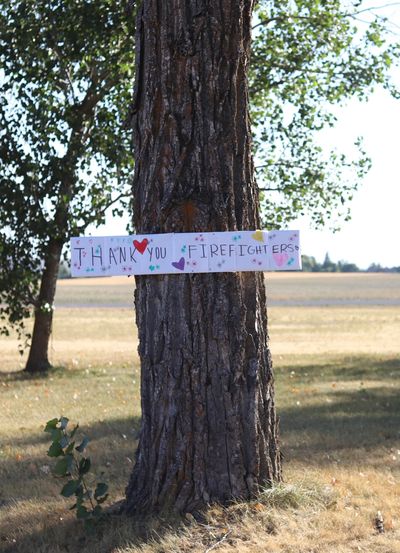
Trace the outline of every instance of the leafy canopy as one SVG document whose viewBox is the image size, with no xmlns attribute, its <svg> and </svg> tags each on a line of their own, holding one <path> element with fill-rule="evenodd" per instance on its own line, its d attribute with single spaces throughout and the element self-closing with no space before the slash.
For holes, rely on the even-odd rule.
<svg viewBox="0 0 400 553">
<path fill-rule="evenodd" d="M 8 0 L 0 10 L 0 289 L 1 317 L 12 323 L 27 315 L 27 304 L 34 304 L 45 257 L 51 241 L 63 245 L 72 234 L 81 233 L 87 225 L 103 223 L 106 209 L 127 193 L 128 178 L 133 164 L 129 141 L 129 134 L 123 123 L 130 100 L 134 50 L 133 38 L 133 17 L 128 15 L 120 0 Z"/>
<path fill-rule="evenodd" d="M 355 143 L 359 150 L 358 159 L 349 160 L 340 151 L 324 152 L 319 143 L 318 132 L 334 125 L 336 120 L 332 112 L 332 106 L 343 104 L 353 96 L 365 100 L 376 85 L 381 85 L 397 95 L 390 81 L 389 71 L 394 62 L 399 62 L 399 44 L 392 44 L 390 26 L 379 14 L 362 7 L 361 1 L 325 0 L 260 0 L 256 14 L 250 77 L 250 89 L 259 185 L 264 192 L 262 196 L 263 212 L 267 227 L 278 228 L 303 214 L 308 213 L 316 225 L 323 225 L 330 219 L 343 215 L 349 218 L 349 202 L 363 177 L 370 167 L 370 161 L 362 149 L 361 140 L 355 137 Z"/>
</svg>

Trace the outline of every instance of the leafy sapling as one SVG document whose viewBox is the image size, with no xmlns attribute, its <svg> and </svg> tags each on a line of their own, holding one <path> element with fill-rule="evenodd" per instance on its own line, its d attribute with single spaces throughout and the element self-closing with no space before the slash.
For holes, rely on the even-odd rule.
<svg viewBox="0 0 400 553">
<path fill-rule="evenodd" d="M 78 423 L 68 432 L 69 419 L 65 417 L 51 419 L 47 422 L 44 431 L 50 434 L 52 442 L 47 453 L 51 457 L 58 458 L 53 471 L 54 476 L 62 478 L 69 478 L 60 492 L 65 498 L 75 496 L 76 500 L 71 510 L 76 509 L 77 518 L 84 520 L 85 526 L 90 527 L 102 514 L 102 504 L 108 499 L 108 485 L 102 482 L 95 483 L 94 491 L 90 486 L 88 477 L 91 467 L 90 458 L 84 455 L 90 439 L 85 435 L 78 445 L 76 445 L 75 436 L 79 427 Z"/>
</svg>

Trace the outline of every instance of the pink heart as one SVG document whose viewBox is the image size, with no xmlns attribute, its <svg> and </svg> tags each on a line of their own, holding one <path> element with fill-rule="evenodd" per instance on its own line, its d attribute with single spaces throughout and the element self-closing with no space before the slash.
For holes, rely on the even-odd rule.
<svg viewBox="0 0 400 553">
<path fill-rule="evenodd" d="M 182 256 L 178 262 L 172 262 L 172 266 L 175 268 L 180 270 L 183 271 L 185 267 L 185 260 Z"/>
<path fill-rule="evenodd" d="M 275 263 L 278 267 L 280 267 L 286 264 L 288 260 L 289 256 L 287 253 L 282 253 L 278 254 L 274 253 L 273 256 Z"/>
</svg>

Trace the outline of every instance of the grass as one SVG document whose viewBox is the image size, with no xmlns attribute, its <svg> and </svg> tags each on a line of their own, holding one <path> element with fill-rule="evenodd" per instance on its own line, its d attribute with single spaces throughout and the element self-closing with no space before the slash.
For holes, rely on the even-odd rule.
<svg viewBox="0 0 400 553">
<path fill-rule="evenodd" d="M 96 473 L 106 472 L 105 479 L 111 484 L 112 502 L 122 499 L 132 466 L 140 415 L 139 374 L 133 313 L 129 308 L 61 308 L 56 311 L 51 362 L 59 367 L 46 378 L 27 378 L 15 371 L 22 362 L 15 353 L 15 339 L 1 339 L 0 408 L 0 551 L 19 553 L 60 553 L 65 551 L 94 553 L 229 552 L 346 553 L 362 551 L 370 553 L 400 553 L 400 515 L 399 511 L 400 473 L 400 306 L 358 307 L 349 305 L 326 307 L 272 307 L 269 312 L 271 343 L 275 367 L 277 403 L 280 417 L 285 483 L 260 494 L 257 500 L 228 507 L 211 506 L 203 520 L 156 518 L 144 525 L 122 518 L 111 519 L 93 536 L 87 536 L 67 508 L 72 503 L 59 495 L 61 484 L 48 474 L 52 461 L 46 455 L 48 443 L 42 429 L 48 419 L 65 414 L 91 437 L 90 453 Z M 322 295 L 323 277 L 309 278 L 282 275 L 283 283 L 275 276 L 276 289 L 285 298 L 285 289 L 296 286 L 298 296 L 311 297 Z M 341 277 L 326 279 L 325 297 L 340 297 Z M 353 282 L 355 296 L 365 294 L 367 289 L 378 291 L 381 284 L 364 283 L 358 275 Z M 385 534 L 378 534 L 374 526 L 374 519 L 378 510 L 382 512 L 386 529 Z M 101 296 L 105 298 L 109 284 L 105 282 Z M 390 292 L 395 298 L 395 287 Z"/>
<path fill-rule="evenodd" d="M 115 365 L 124 367 L 131 366 L 137 361 L 136 342 L 136 329 L 133 309 L 124 308 L 112 309 L 104 308 L 70 308 L 56 309 L 50 348 L 50 361 L 55 366 L 61 366 L 65 368 L 83 368 L 87 369 L 98 368 L 106 368 Z M 24 367 L 26 357 L 20 357 L 17 353 L 17 343 L 15 339 L 0 339 L 0 347 L 2 356 L 1 367 L 3 371 L 12 371 L 19 370 Z"/>
</svg>

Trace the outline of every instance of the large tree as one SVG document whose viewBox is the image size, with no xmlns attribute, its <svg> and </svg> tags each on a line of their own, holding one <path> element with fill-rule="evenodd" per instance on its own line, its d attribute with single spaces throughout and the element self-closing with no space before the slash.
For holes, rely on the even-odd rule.
<svg viewBox="0 0 400 553">
<path fill-rule="evenodd" d="M 353 173 L 351 181 L 339 182 L 347 160 L 335 151 L 327 161 L 316 142 L 316 132 L 335 121 L 325 106 L 338 103 L 354 95 L 364 98 L 376 83 L 389 87 L 388 69 L 398 54 L 396 47 L 384 47 L 384 26 L 375 18 L 362 33 L 354 25 L 359 3 L 345 5 L 339 0 L 317 1 L 260 0 L 256 18 L 252 21 L 253 0 L 172 0 L 168 2 L 142 0 L 137 17 L 135 93 L 132 111 L 135 163 L 134 187 L 134 225 L 138 233 L 197 232 L 258 228 L 261 224 L 258 191 L 254 179 L 250 137 L 249 90 L 252 96 L 257 148 L 265 146 L 263 167 L 267 191 L 279 192 L 276 202 L 266 194 L 269 223 L 280 225 L 307 208 L 320 225 L 350 198 L 358 182 Z M 126 493 L 125 512 L 140 513 L 168 508 L 192 511 L 211 501 L 226 501 L 254 496 L 260 488 L 281 478 L 271 361 L 268 345 L 265 289 L 262 275 L 256 273 L 137 276 L 136 307 L 141 365 L 142 423 L 135 464 Z M 353 166 L 361 177 L 369 164 L 363 155 Z M 251 67 L 250 37 L 253 29 L 255 40 Z"/>
<path fill-rule="evenodd" d="M 0 7 L 0 260 L 0 314 L 2 319 L 24 331 L 24 320 L 30 313 L 30 306 L 34 307 L 35 318 L 26 370 L 33 372 L 49 369 L 48 348 L 51 333 L 56 281 L 63 248 L 71 235 L 83 232 L 88 224 L 104 222 L 106 209 L 125 193 L 132 162 L 127 131 L 124 127 L 124 113 L 129 102 L 133 57 L 132 29 L 124 7 L 118 0 L 9 0 Z M 8 326 L 3 326 L 0 331 L 8 334 Z"/>
<path fill-rule="evenodd" d="M 59 255 L 63 244 L 72 233 L 82 232 L 87 224 L 104 220 L 104 210 L 121 192 L 129 171 L 131 160 L 123 123 L 133 66 L 133 18 L 123 4 L 115 0 L 9 0 L 0 8 L 0 148 L 0 316 L 6 323 L 0 330 L 7 333 L 11 323 L 22 331 L 31 306 L 35 308 L 36 317 L 28 368 L 34 370 L 49 367 L 47 351 L 51 328 L 53 303 Z M 309 213 L 316 224 L 323 224 L 341 211 L 348 218 L 349 202 L 369 164 L 364 153 L 350 162 L 339 152 L 326 153 L 319 145 L 318 131 L 335 123 L 329 107 L 355 95 L 365 98 L 376 83 L 390 88 L 389 68 L 398 55 L 398 47 L 385 44 L 390 27 L 372 10 L 366 12 L 359 1 L 327 0 L 259 0 L 255 6 L 249 92 L 262 204 L 263 225 L 270 228 L 283 225 L 301 213 Z"/>
<path fill-rule="evenodd" d="M 211 501 L 226 501 L 254 496 L 260 489 L 281 477 L 271 360 L 268 344 L 265 288 L 262 273 L 253 272 L 154 276 L 141 276 L 136 279 L 136 307 L 141 365 L 142 423 L 135 465 L 127 491 L 125 510 L 131 514 L 171 507 L 182 511 L 194 510 Z M 133 110 L 135 161 L 134 191 L 135 207 L 134 224 L 138 233 L 196 232 L 259 228 L 260 224 L 257 189 L 253 174 L 247 76 L 249 65 L 253 0 L 173 0 L 166 2 L 143 0 L 137 16 L 136 47 L 136 91 Z"/>
</svg>

